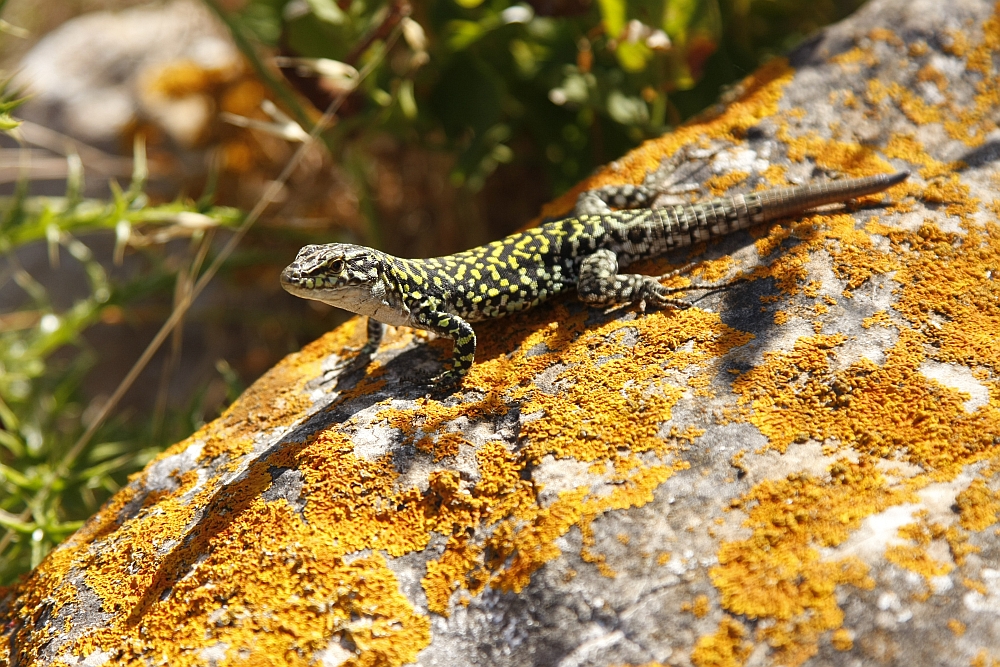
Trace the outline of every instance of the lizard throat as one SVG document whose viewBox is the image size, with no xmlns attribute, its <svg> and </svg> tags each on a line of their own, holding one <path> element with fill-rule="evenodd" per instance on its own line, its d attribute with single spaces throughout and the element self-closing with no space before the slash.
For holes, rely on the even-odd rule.
<svg viewBox="0 0 1000 667">
<path fill-rule="evenodd" d="M 379 285 L 367 285 L 345 286 L 333 288 L 320 287 L 308 288 L 283 279 L 281 284 L 285 290 L 298 297 L 319 301 L 357 314 L 369 316 L 381 322 L 395 326 L 411 325 L 410 311 L 404 307 L 389 302 L 384 289 L 378 290 Z"/>
</svg>

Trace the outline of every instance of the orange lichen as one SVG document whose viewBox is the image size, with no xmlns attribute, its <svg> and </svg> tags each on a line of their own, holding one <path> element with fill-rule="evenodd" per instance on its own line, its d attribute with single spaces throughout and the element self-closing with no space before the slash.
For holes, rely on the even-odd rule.
<svg viewBox="0 0 1000 667">
<path fill-rule="evenodd" d="M 944 116 L 941 107 L 927 103 L 917 94 L 896 82 L 887 83 L 877 80 L 869 80 L 866 97 L 871 106 L 877 106 L 883 103 L 888 99 L 892 100 L 909 120 L 917 126 L 941 122 Z"/>
<path fill-rule="evenodd" d="M 983 648 L 970 662 L 970 667 L 996 667 L 1000 666 L 1000 659 L 998 659 L 991 657 L 987 650 Z"/>
<path fill-rule="evenodd" d="M 768 227 L 756 228 L 751 230 L 751 235 L 756 238 L 755 245 L 758 255 L 762 257 L 767 257 L 781 246 L 782 243 L 792 235 L 792 230 L 782 225 L 772 225 Z"/>
<path fill-rule="evenodd" d="M 877 274 L 883 274 L 898 268 L 893 257 L 885 252 L 877 251 L 867 233 L 855 228 L 855 221 L 851 215 L 837 215 L 827 217 L 827 230 L 824 235 L 835 243 L 827 245 L 827 249 L 833 259 L 833 270 L 836 276 L 845 282 L 848 290 L 855 289 Z"/>
<path fill-rule="evenodd" d="M 721 196 L 731 189 L 738 186 L 748 178 L 750 174 L 744 171 L 733 171 L 726 173 L 711 177 L 704 184 L 708 191 L 714 196 Z"/>
<path fill-rule="evenodd" d="M 876 326 L 886 327 L 887 328 L 895 326 L 891 319 L 886 311 L 882 310 L 877 312 L 873 316 L 862 319 L 862 326 L 866 329 Z"/>
<path fill-rule="evenodd" d="M 831 644 L 836 650 L 843 651 L 847 651 L 853 649 L 853 637 L 851 632 L 843 628 L 834 631 L 831 636 Z"/>
<path fill-rule="evenodd" d="M 915 546 L 907 545 L 895 545 L 886 549 L 885 556 L 886 560 L 906 569 L 922 575 L 927 579 L 947 574 L 953 570 L 952 564 L 933 559 L 927 552 L 925 547 L 919 545 Z"/>
<path fill-rule="evenodd" d="M 717 630 L 714 634 L 701 637 L 691 655 L 691 662 L 698 667 L 741 667 L 749 656 L 753 646 L 745 640 L 747 632 L 743 625 L 729 617 L 724 617 L 720 622 Z"/>
<path fill-rule="evenodd" d="M 939 91 L 944 92 L 947 88 L 947 77 L 939 70 L 928 63 L 919 70 L 916 76 L 916 80 L 923 82 L 931 82 L 935 84 Z"/>
<path fill-rule="evenodd" d="M 984 596 L 988 595 L 988 590 L 982 582 L 973 580 L 965 577 L 962 580 L 963 586 Z"/>
<path fill-rule="evenodd" d="M 868 32 L 868 38 L 874 41 L 883 41 L 895 47 L 899 48 L 903 47 L 904 43 L 892 30 L 885 28 L 874 28 Z"/>
<path fill-rule="evenodd" d="M 734 263 L 733 257 L 727 255 L 715 260 L 706 261 L 701 263 L 690 272 L 690 277 L 697 277 L 706 283 L 715 283 L 721 280 L 728 275 Z"/>
<path fill-rule="evenodd" d="M 699 595 L 692 601 L 690 609 L 692 614 L 697 618 L 702 618 L 706 616 L 710 610 L 709 599 L 707 595 Z"/>
<path fill-rule="evenodd" d="M 849 66 L 855 66 L 859 64 L 863 64 L 867 67 L 872 67 L 878 63 L 870 52 L 859 47 L 856 47 L 852 49 L 831 57 L 828 62 L 839 65 L 843 67 Z"/>
<path fill-rule="evenodd" d="M 417 650 L 429 640 L 429 622 L 411 607 L 382 556 L 376 555 L 345 561 L 343 555 L 358 550 L 350 544 L 324 539 L 317 524 L 305 521 L 285 502 L 268 503 L 258 495 L 271 481 L 266 470 L 258 470 L 255 481 L 241 488 L 241 511 L 232 516 L 212 517 L 213 526 L 202 526 L 191 547 L 211 539 L 212 549 L 196 548 L 197 560 L 185 557 L 186 549 L 173 553 L 162 562 L 139 569 L 127 586 L 121 579 L 123 572 L 132 572 L 138 558 L 155 558 L 157 545 L 154 539 L 145 553 L 137 550 L 142 530 L 155 535 L 153 527 L 135 526 L 140 535 L 132 535 L 123 550 L 110 549 L 88 569 L 89 585 L 107 601 L 119 601 L 120 622 L 84 636 L 79 645 L 84 654 L 93 649 L 117 648 L 119 665 L 141 660 L 146 647 L 174 645 L 177 637 L 197 638 L 199 646 L 226 645 L 232 656 L 247 649 L 285 658 L 287 664 L 312 664 L 307 656 L 327 646 L 332 637 L 347 637 L 364 657 L 346 664 L 376 664 L 399 665 L 415 659 Z M 353 456 L 329 442 L 314 443 L 302 449 L 293 446 L 286 456 L 289 464 L 298 453 L 308 458 L 309 448 L 329 448 L 344 458 Z M 171 665 L 199 664 L 198 653 L 186 642 L 178 647 Z M 367 529 L 378 532 L 380 523 L 372 520 Z M 103 590 L 105 582 L 114 589 Z M 178 576 L 190 570 L 192 576 Z"/>
<path fill-rule="evenodd" d="M 968 108 L 960 109 L 949 99 L 932 104 L 925 101 L 913 91 L 895 82 L 887 84 L 877 81 L 869 81 L 868 100 L 875 107 L 890 98 L 915 125 L 940 123 L 952 138 L 960 140 L 973 147 L 982 143 L 990 132 L 996 128 L 996 123 L 991 114 L 1000 100 L 1000 93 L 997 89 L 997 78 L 992 69 L 993 55 L 996 51 L 1000 29 L 1000 19 L 995 15 L 983 23 L 983 40 L 970 49 L 965 35 L 955 33 L 952 47 L 967 56 L 965 69 L 985 76 L 974 83 L 977 93 Z M 943 78 L 927 63 L 917 74 L 917 81 L 933 80 L 937 83 L 942 93 L 947 93 L 947 87 L 942 84 Z"/>
<path fill-rule="evenodd" d="M 995 373 L 1000 372 L 1000 339 L 995 335 L 1000 329 L 1000 303 L 995 296 L 1000 290 L 988 267 L 1000 266 L 1000 225 L 990 222 L 980 227 L 971 227 L 965 235 L 944 232 L 932 225 L 924 225 L 915 233 L 887 231 L 887 235 L 904 259 L 896 279 L 906 286 L 893 308 L 914 326 L 920 328 L 921 334 L 935 349 L 938 360 L 973 366 L 985 365 Z M 927 326 L 937 313 L 946 318 L 944 324 Z M 929 276 L 934 276 L 935 280 L 925 280 Z M 904 244 L 909 252 L 902 252 Z"/>
<path fill-rule="evenodd" d="M 889 227 L 874 220 L 861 232 L 850 217 L 825 216 L 823 228 L 809 230 L 804 221 L 787 229 L 807 246 L 824 249 L 834 257 L 834 271 L 855 291 L 873 275 L 893 272 L 901 287 L 894 308 L 912 328 L 903 330 L 881 366 L 862 359 L 834 372 L 832 360 L 848 340 L 837 335 L 799 339 L 792 352 L 766 353 L 764 363 L 739 375 L 733 386 L 745 408 L 743 415 L 769 438 L 769 447 L 782 451 L 792 443 L 809 439 L 840 442 L 865 455 L 905 459 L 920 466 L 930 479 L 949 479 L 971 462 L 993 456 L 994 436 L 1000 429 L 1000 413 L 995 401 L 969 414 L 963 407 L 965 395 L 925 378 L 918 368 L 929 353 L 936 360 L 988 368 L 992 375 L 978 375 L 984 383 L 1000 369 L 995 332 L 1000 330 L 997 282 L 984 267 L 1000 265 L 1000 229 L 993 223 L 968 228 L 966 235 L 945 233 L 929 224 L 914 233 Z M 810 572 L 785 574 L 781 565 L 790 541 L 787 524 L 753 520 L 767 509 L 764 502 L 750 513 L 747 525 L 774 530 L 766 551 L 754 552 L 749 542 L 724 545 L 713 577 L 727 611 L 780 620 L 796 618 L 796 597 L 768 596 L 777 581 L 792 581 L 830 591 L 830 579 Z M 884 154 L 922 166 L 921 175 L 934 180 L 922 189 L 910 184 L 897 189 L 943 205 L 945 213 L 970 221 L 981 205 L 951 171 L 956 166 L 935 161 L 913 138 L 893 134 Z M 837 615 L 829 606 L 824 613 L 799 614 L 806 621 L 779 623 L 764 636 L 793 665 L 814 652 L 817 632 L 839 626 Z M 838 146 L 816 136 L 796 137 L 783 130 L 792 158 L 826 160 L 844 165 L 879 159 L 849 146 Z M 878 476 L 852 474 L 849 488 L 864 481 L 870 488 L 861 496 L 855 488 L 846 497 L 871 497 L 852 509 L 864 516 L 905 500 L 909 492 L 893 489 Z M 904 89 L 876 84 L 869 87 L 869 104 L 892 98 L 910 118 L 922 123 L 948 118 L 948 110 L 927 108 Z M 886 557 L 928 576 L 940 575 L 953 566 L 928 558 L 925 545 L 891 547 Z M 771 275 L 787 296 L 806 291 L 795 254 L 789 252 L 783 266 L 777 263 L 753 277 Z M 963 496 L 969 528 L 994 522 L 996 514 L 981 484 Z M 957 565 L 973 550 L 960 528 L 933 526 L 934 539 L 946 540 Z M 900 326 L 883 311 L 864 321 L 865 326 Z M 774 577 L 747 586 L 750 563 Z M 831 537 L 810 522 L 809 537 L 819 545 Z M 876 249 L 866 235 L 879 234 L 889 239 L 892 247 Z M 818 513 L 831 519 L 851 517 L 832 508 Z M 835 480 L 851 468 L 845 462 L 833 470 Z M 851 583 L 866 583 L 860 564 Z M 864 53 L 857 49 L 845 62 L 862 60 Z M 780 501 L 792 498 L 785 488 L 773 497 Z M 918 475 L 908 486 L 914 489 L 925 483 Z M 777 323 L 787 322 L 787 315 L 778 310 Z M 777 246 L 759 247 L 763 256 Z"/>
<path fill-rule="evenodd" d="M 925 358 L 922 336 L 911 330 L 903 330 L 881 366 L 863 358 L 838 371 L 832 371 L 830 361 L 847 340 L 842 334 L 801 338 L 789 353 L 768 353 L 763 364 L 742 374 L 733 384 L 742 404 L 752 407 L 746 417 L 769 437 L 769 446 L 782 451 L 801 436 L 822 441 L 832 437 L 860 451 L 881 456 L 899 456 L 915 464 L 943 472 L 957 472 L 962 466 L 991 454 L 1000 411 L 984 408 L 970 414 L 964 411 L 962 394 L 925 377 L 918 368 Z"/>
<path fill-rule="evenodd" d="M 831 479 L 825 480 L 805 475 L 794 475 L 785 480 L 762 482 L 741 498 L 736 506 L 749 514 L 745 524 L 754 534 L 746 540 L 722 543 L 719 553 L 719 564 L 709 572 L 727 611 L 753 618 L 769 617 L 774 623 L 759 633 L 779 652 L 782 664 L 797 665 L 815 653 L 819 634 L 839 628 L 844 617 L 832 593 L 837 586 L 847 584 L 862 588 L 872 588 L 873 584 L 863 563 L 852 557 L 829 562 L 820 558 L 819 547 L 834 547 L 843 542 L 864 518 L 896 504 L 914 499 L 912 493 L 889 489 L 870 458 L 863 457 L 858 464 L 842 459 L 831 468 Z"/>
<path fill-rule="evenodd" d="M 952 558 L 958 566 L 964 565 L 968 554 L 979 553 L 982 549 L 968 543 L 969 533 L 957 526 L 949 526 L 944 532 L 942 537 L 947 543 L 950 549 Z"/>
<path fill-rule="evenodd" d="M 415 443 L 416 448 L 421 451 L 434 454 L 434 462 L 438 462 L 446 457 L 455 456 L 459 453 L 461 445 L 470 445 L 461 434 L 456 432 L 442 433 L 437 438 L 433 438 L 426 436 Z"/>
<path fill-rule="evenodd" d="M 956 506 L 958 507 L 961 526 L 967 530 L 974 531 L 981 531 L 997 522 L 1000 509 L 1000 494 L 987 486 L 984 480 L 976 479 L 956 497 Z"/>
<path fill-rule="evenodd" d="M 453 578 L 454 573 L 472 572 L 482 559 L 482 549 L 469 541 L 468 535 L 456 535 L 451 536 L 445 551 L 441 558 L 428 563 L 427 573 L 421 581 L 428 597 L 428 609 L 432 612 L 445 616 L 450 615 L 449 606 L 450 594 L 462 587 L 473 594 L 480 592 L 486 582 L 482 580 L 473 580 L 468 578 L 458 579 Z"/>
</svg>

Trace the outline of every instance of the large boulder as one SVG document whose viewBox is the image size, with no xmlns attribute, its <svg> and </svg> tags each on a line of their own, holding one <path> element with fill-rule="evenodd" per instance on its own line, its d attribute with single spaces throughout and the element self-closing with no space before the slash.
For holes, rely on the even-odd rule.
<svg viewBox="0 0 1000 667">
<path fill-rule="evenodd" d="M 645 180 L 664 186 L 697 179 L 700 195 L 911 168 L 912 178 L 881 195 L 697 246 L 640 268 L 652 273 L 695 260 L 691 279 L 700 284 L 748 278 L 716 293 L 688 292 L 697 307 L 678 313 L 587 309 L 571 295 L 504 320 L 480 324 L 477 362 L 460 391 L 441 397 L 422 380 L 440 370 L 451 345 L 405 328 L 394 329 L 367 367 L 353 360 L 366 328 L 355 319 L 275 366 L 219 419 L 165 452 L 0 602 L 3 624 L 0 662 L 15 665 L 79 664 L 526 665 L 970 665 L 1000 660 L 1000 550 L 996 526 L 1000 500 L 1000 215 L 997 123 L 1000 10 L 984 0 L 874 0 L 854 16 L 748 78 L 718 109 L 610 165 L 580 188 Z M 568 212 L 577 192 L 549 205 L 546 216 Z"/>
</svg>

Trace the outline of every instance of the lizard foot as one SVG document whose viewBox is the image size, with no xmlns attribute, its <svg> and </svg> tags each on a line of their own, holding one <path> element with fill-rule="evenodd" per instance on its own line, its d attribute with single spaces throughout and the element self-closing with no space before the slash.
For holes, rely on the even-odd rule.
<svg viewBox="0 0 1000 667">
<path fill-rule="evenodd" d="M 655 309 L 671 311 L 688 309 L 692 306 L 685 301 L 669 295 L 685 291 L 690 288 L 667 288 L 660 284 L 659 280 L 677 273 L 673 272 L 664 276 L 650 277 L 642 284 L 641 296 L 639 307 L 641 312 L 646 312 L 647 308 L 651 307 Z M 678 270 L 680 272 L 689 269 L 690 265 Z"/>
<path fill-rule="evenodd" d="M 451 393 L 461 388 L 462 381 L 464 374 L 453 369 L 449 369 L 427 379 L 426 382 L 433 387 L 436 393 Z"/>
<path fill-rule="evenodd" d="M 690 308 L 691 304 L 679 299 L 674 298 L 654 292 L 649 294 L 639 302 L 639 307 L 641 312 L 646 312 L 648 308 L 667 311 L 684 310 Z"/>
</svg>

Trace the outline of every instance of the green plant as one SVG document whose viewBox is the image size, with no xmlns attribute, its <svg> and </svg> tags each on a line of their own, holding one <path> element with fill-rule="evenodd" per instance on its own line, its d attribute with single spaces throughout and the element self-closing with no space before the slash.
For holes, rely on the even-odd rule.
<svg viewBox="0 0 1000 667">
<path fill-rule="evenodd" d="M 150 269 L 126 283 L 115 284 L 80 236 L 103 232 L 116 234 L 119 257 L 127 245 L 150 240 L 150 234 L 140 235 L 137 231 L 154 229 L 159 239 L 190 237 L 195 263 L 186 270 L 196 273 L 210 244 L 212 229 L 238 224 L 242 216 L 237 210 L 183 202 L 151 206 L 144 194 L 145 164 L 141 143 L 137 145 L 134 179 L 126 191 L 115 188 L 111 202 L 81 198 L 82 170 L 73 155 L 65 197 L 26 197 L 26 183 L 22 182 L 14 196 L 0 200 L 0 255 L 4 257 L 2 282 L 13 281 L 28 297 L 19 308 L 0 316 L 0 527 L 0 584 L 35 565 L 124 481 L 128 474 L 144 466 L 159 450 L 160 440 L 120 419 L 102 426 L 92 441 L 79 441 L 90 415 L 79 385 L 98 361 L 81 334 L 105 316 L 127 309 L 133 301 L 169 285 L 171 274 L 157 261 L 150 262 Z M 87 294 L 65 309 L 57 309 L 45 287 L 21 266 L 16 251 L 31 243 L 48 243 L 50 261 L 59 262 L 60 248 L 82 266 L 87 277 Z M 178 423 L 176 428 L 161 429 L 167 438 L 182 437 L 192 430 L 191 423 Z"/>
<path fill-rule="evenodd" d="M 794 45 L 810 31 L 855 9 L 862 0 L 826 0 L 815 4 L 785 0 L 558 0 L 514 4 L 506 0 L 443 0 L 435 2 L 396 0 L 250 0 L 236 15 L 220 10 L 258 71 L 268 71 L 257 44 L 276 51 L 286 78 L 320 109 L 332 93 L 347 84 L 331 75 L 327 63 L 364 64 L 395 24 L 402 24 L 406 47 L 398 47 L 359 88 L 326 138 L 334 153 L 361 152 L 377 133 L 387 133 L 455 155 L 451 183 L 478 191 L 499 164 L 541 165 L 557 193 L 573 185 L 595 168 L 619 156 L 643 140 L 658 135 L 715 101 L 720 87 L 750 72 L 761 60 Z M 281 99 L 288 97 L 285 83 L 274 83 Z"/>
</svg>

